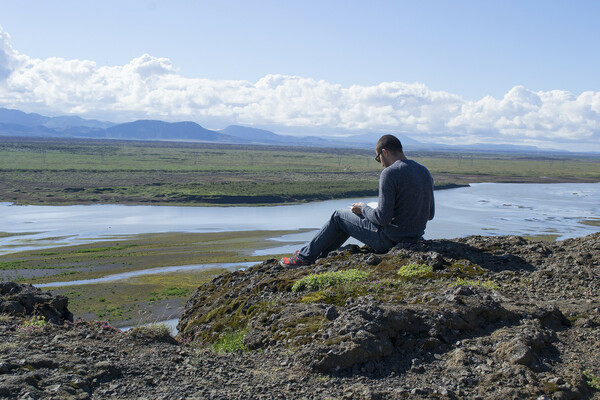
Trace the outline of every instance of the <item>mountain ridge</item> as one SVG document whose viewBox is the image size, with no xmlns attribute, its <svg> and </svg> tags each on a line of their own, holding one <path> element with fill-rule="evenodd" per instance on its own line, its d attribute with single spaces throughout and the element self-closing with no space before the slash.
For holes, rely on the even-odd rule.
<svg viewBox="0 0 600 400">
<path fill-rule="evenodd" d="M 49 117 L 34 113 L 27 113 L 14 109 L 0 108 L 0 136 L 47 137 L 140 140 L 195 141 L 222 143 L 257 144 L 320 147 L 365 148 L 371 149 L 382 133 L 373 132 L 347 136 L 303 136 L 283 135 L 264 129 L 238 125 L 230 125 L 220 130 L 207 129 L 192 121 L 169 122 L 152 119 L 143 119 L 122 123 L 85 119 L 78 116 L 65 116 Z M 541 149 L 536 147 L 510 144 L 481 144 L 449 145 L 421 142 L 405 134 L 392 132 L 405 146 L 417 151 L 512 152 L 569 152 L 565 150 Z"/>
</svg>

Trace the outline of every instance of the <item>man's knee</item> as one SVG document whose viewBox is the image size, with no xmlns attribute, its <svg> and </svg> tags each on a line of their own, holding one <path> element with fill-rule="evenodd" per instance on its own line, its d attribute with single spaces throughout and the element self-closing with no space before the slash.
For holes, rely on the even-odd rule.
<svg viewBox="0 0 600 400">
<path fill-rule="evenodd" d="M 337 223 L 338 222 L 344 220 L 348 220 L 348 215 L 353 213 L 349 210 L 343 209 L 339 209 L 334 211 L 331 217 L 331 220 Z"/>
</svg>

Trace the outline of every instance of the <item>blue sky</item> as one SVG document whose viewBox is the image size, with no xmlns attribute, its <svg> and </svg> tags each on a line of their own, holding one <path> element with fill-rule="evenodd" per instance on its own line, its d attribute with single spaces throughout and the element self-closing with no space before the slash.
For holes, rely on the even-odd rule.
<svg viewBox="0 0 600 400">
<path fill-rule="evenodd" d="M 0 3 L 0 99 L 0 106 L 49 115 L 74 114 L 117 122 L 139 118 L 194 121 L 211 128 L 222 128 L 233 122 L 293 134 L 309 133 L 336 134 L 383 132 L 411 134 L 416 140 L 450 143 L 461 142 L 518 143 L 575 150 L 600 150 L 600 52 L 596 50 L 600 41 L 600 2 L 596 1 L 286 1 L 127 1 L 4 1 Z"/>
</svg>

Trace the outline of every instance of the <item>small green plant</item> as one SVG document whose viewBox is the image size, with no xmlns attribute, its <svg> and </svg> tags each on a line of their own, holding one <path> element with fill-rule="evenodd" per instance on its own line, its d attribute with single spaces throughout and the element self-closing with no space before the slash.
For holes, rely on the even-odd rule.
<svg viewBox="0 0 600 400">
<path fill-rule="evenodd" d="M 318 274 L 311 274 L 295 282 L 292 288 L 293 293 L 305 290 L 312 291 L 322 290 L 325 288 L 347 283 L 352 282 L 358 282 L 366 280 L 370 276 L 368 272 L 356 269 L 350 269 L 348 270 L 329 272 Z"/>
<path fill-rule="evenodd" d="M 240 351 L 244 352 L 248 350 L 243 343 L 243 339 L 248 330 L 249 329 L 237 330 L 239 331 L 229 332 L 225 333 L 222 337 L 213 344 L 213 350 L 217 353 L 232 353 Z"/>
<path fill-rule="evenodd" d="M 478 280 L 477 281 L 458 278 L 456 282 L 453 283 L 454 286 L 478 287 L 482 287 L 484 288 L 496 290 L 500 289 L 499 285 L 494 282 L 490 280 L 484 281 L 483 282 Z"/>
<path fill-rule="evenodd" d="M 48 324 L 46 321 L 44 316 L 32 316 L 29 318 L 24 320 L 22 326 L 22 327 L 27 328 L 31 327 L 34 328 L 44 328 Z"/>
<path fill-rule="evenodd" d="M 594 375 L 588 371 L 583 371 L 583 373 L 586 379 L 586 384 L 590 387 L 596 390 L 600 391 L 600 377 Z"/>
<path fill-rule="evenodd" d="M 23 320 L 22 324 L 17 327 L 18 333 L 22 336 L 29 336 L 38 333 L 43 332 L 48 324 L 43 316 L 32 316 Z"/>
<path fill-rule="evenodd" d="M 403 278 L 423 278 L 428 276 L 433 273 L 433 266 L 425 264 L 410 263 L 405 265 L 401 267 L 397 274 Z"/>
</svg>

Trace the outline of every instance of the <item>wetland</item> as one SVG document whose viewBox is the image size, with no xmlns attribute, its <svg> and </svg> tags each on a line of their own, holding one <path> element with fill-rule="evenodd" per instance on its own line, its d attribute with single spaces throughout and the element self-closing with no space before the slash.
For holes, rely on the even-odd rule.
<svg viewBox="0 0 600 400">
<path fill-rule="evenodd" d="M 231 145 L 168 142 L 21 138 L 1 137 L 0 144 L 0 274 L 3 279 L 42 285 L 56 283 L 49 290 L 70 297 L 70 308 L 78 318 L 106 319 L 117 327 L 178 317 L 185 302 L 199 285 L 224 272 L 288 253 L 312 236 L 334 209 L 345 207 L 357 200 L 375 200 L 380 170 L 371 150 Z M 553 240 L 586 235 L 598 231 L 598 182 L 600 178 L 600 160 L 587 155 L 430 152 L 412 152 L 407 148 L 407 155 L 430 168 L 437 188 L 459 188 L 436 192 L 437 216 L 427 227 L 426 239 L 463 237 L 469 235 L 521 235 L 538 240 Z M 143 271 L 141 275 L 110 281 L 85 281 Z M 154 268 L 181 267 L 175 271 L 153 273 Z M 83 281 L 87 283 L 59 286 L 60 282 Z"/>
</svg>

